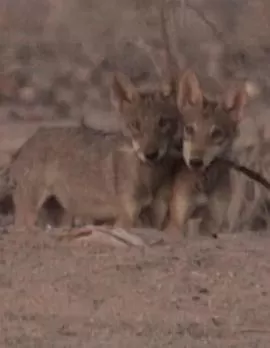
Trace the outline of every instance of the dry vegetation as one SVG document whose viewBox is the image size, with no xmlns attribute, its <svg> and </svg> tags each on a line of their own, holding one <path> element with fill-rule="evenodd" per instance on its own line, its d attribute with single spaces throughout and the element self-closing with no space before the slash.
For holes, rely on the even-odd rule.
<svg viewBox="0 0 270 348">
<path fill-rule="evenodd" d="M 118 129 L 118 121 L 110 106 L 108 74 L 118 69 L 128 74 L 139 84 L 158 81 L 166 72 L 166 57 L 164 44 L 160 32 L 160 1 L 142 0 L 0 0 L 0 163 L 6 163 L 11 155 L 35 130 L 40 123 L 73 124 L 84 115 L 89 125 L 100 128 Z M 136 329 L 130 325 L 132 314 L 127 313 L 121 331 L 118 327 L 121 321 L 116 321 L 108 306 L 104 313 L 114 325 L 111 333 L 104 330 L 107 324 L 101 316 L 97 319 L 100 326 L 86 319 L 85 305 L 93 299 L 87 297 L 82 285 L 79 292 L 86 302 L 73 307 L 74 313 L 65 314 L 69 301 L 66 294 L 61 308 L 42 318 L 45 306 L 41 302 L 33 317 L 29 312 L 26 319 L 22 319 L 22 303 L 27 306 L 23 295 L 6 313 L 18 313 L 16 318 L 6 318 L 11 325 L 11 332 L 5 327 L 4 347 L 51 347 L 51 342 L 56 342 L 55 347 L 88 346 L 90 337 L 95 347 L 104 346 L 111 334 L 111 346 L 120 347 L 124 346 L 177 347 L 182 339 L 187 338 L 184 347 L 218 346 L 223 347 L 264 347 L 269 340 L 265 339 L 266 331 L 261 332 L 264 338 L 256 339 L 263 320 L 247 320 L 250 332 L 255 331 L 250 341 L 244 334 L 242 341 L 232 334 L 234 325 L 246 323 L 245 318 L 227 317 L 226 310 L 218 304 L 228 301 L 228 312 L 239 310 L 248 306 L 243 299 L 237 296 L 237 309 L 233 301 L 235 293 L 226 293 L 225 288 L 231 285 L 231 276 L 226 273 L 226 266 L 235 271 L 237 276 L 247 261 L 249 269 L 238 281 L 235 291 L 245 291 L 246 287 L 252 287 L 249 304 L 262 296 L 254 284 L 261 281 L 262 275 L 257 276 L 257 269 L 248 256 L 240 254 L 247 246 L 240 240 L 238 250 L 231 249 L 220 254 L 218 250 L 209 252 L 209 245 L 204 256 L 197 243 L 190 255 L 188 250 L 181 256 L 160 256 L 150 261 L 143 260 L 138 267 L 147 268 L 139 285 L 133 280 L 122 278 L 135 271 L 130 266 L 134 261 L 136 275 L 138 262 L 129 255 L 126 261 L 129 266 L 118 273 L 117 267 L 124 259 L 112 261 L 113 272 L 106 271 L 106 279 L 112 279 L 114 297 L 117 293 L 116 278 L 121 282 L 121 296 L 127 301 L 134 301 L 124 294 L 124 287 L 139 288 L 140 293 L 150 297 L 159 285 L 153 279 L 158 274 L 164 280 L 169 269 L 169 282 L 177 275 L 179 282 L 186 281 L 196 299 L 187 318 L 182 317 L 181 325 L 169 331 L 170 324 L 175 323 L 172 316 L 168 319 L 171 323 L 162 327 L 162 314 L 167 310 L 177 317 L 176 304 L 181 307 L 181 301 L 176 294 L 184 290 L 180 287 L 161 292 L 160 298 L 156 293 L 152 302 L 141 303 L 142 313 L 141 317 L 136 308 L 130 309 L 138 316 L 141 328 Z M 270 179 L 270 164 L 268 139 L 270 135 L 269 106 L 270 84 L 270 0 L 168 0 L 168 25 L 172 49 L 181 69 L 190 66 L 196 70 L 206 90 L 213 95 L 234 79 L 248 80 L 257 93 L 249 103 L 235 150 L 235 156 L 239 162 L 259 171 Z M 235 190 L 228 215 L 231 231 L 259 230 L 268 230 L 270 204 L 267 191 L 237 173 L 234 180 Z M 5 298 L 9 282 L 18 278 L 18 271 L 11 276 L 4 275 L 9 267 L 18 267 L 26 260 L 23 271 L 29 284 L 35 285 L 50 281 L 27 273 L 37 268 L 45 277 L 51 265 L 44 266 L 45 270 L 25 254 L 34 252 L 33 246 L 26 246 L 22 256 L 14 262 L 22 247 L 15 246 L 16 252 L 4 247 L 2 240 L 1 249 L 3 269 L 0 278 L 0 297 Z M 51 263 L 57 268 L 57 277 L 61 277 L 60 268 L 72 277 L 79 271 L 80 265 L 72 272 L 64 262 L 65 257 L 78 257 L 65 249 L 60 260 L 45 246 L 40 263 L 45 262 L 54 255 Z M 199 276 L 207 289 L 213 286 L 215 290 L 199 291 L 186 274 L 174 269 L 180 260 Z M 90 310 L 95 312 L 110 296 L 107 281 L 103 279 L 99 288 L 103 295 L 96 292 L 97 299 Z M 111 260 L 104 256 L 103 267 L 93 270 L 94 278 L 88 277 L 84 287 L 93 286 L 100 280 L 95 272 L 110 268 Z M 36 291 L 35 307 L 40 295 L 47 304 L 53 299 L 59 302 L 56 291 L 47 286 L 45 291 L 52 292 L 51 297 L 43 294 L 40 288 Z M 50 336 L 52 318 L 57 321 L 57 314 L 63 322 L 62 332 Z M 224 272 L 223 286 L 217 279 L 214 287 L 209 277 L 220 269 Z M 86 322 L 78 321 L 81 327 L 66 329 L 71 321 L 76 322 L 81 309 Z M 264 274 L 270 274 L 262 260 L 269 250 L 262 250 L 255 255 L 263 265 Z M 78 258 L 85 272 L 89 272 L 87 254 Z M 74 291 L 61 279 L 58 291 Z M 98 339 L 87 334 L 87 325 L 95 328 Z M 210 310 L 206 322 L 202 322 L 204 305 Z M 18 323 L 26 320 L 29 332 L 24 332 Z M 119 315 L 123 314 L 123 308 L 118 297 L 116 305 Z M 161 307 L 174 292 L 175 302 Z M 153 324 L 151 317 L 153 313 L 161 317 L 160 322 Z M 216 296 L 212 305 L 205 298 L 211 295 Z M 199 251 L 200 265 L 195 263 L 195 253 Z M 91 262 L 100 262 L 101 257 L 93 255 Z M 73 287 L 83 282 L 76 275 Z M 82 342 L 74 336 L 76 329 L 81 335 Z M 150 311 L 149 318 L 145 319 L 145 308 Z M 128 333 L 134 338 L 134 346 L 128 338 Z M 178 337 L 175 342 L 169 340 L 174 334 Z M 158 334 L 160 338 L 153 333 L 159 325 Z M 41 339 L 45 337 L 50 340 L 46 344 Z M 202 313 L 197 313 L 197 301 Z M 218 265 L 214 271 L 212 267 L 216 261 Z M 14 281 L 21 293 L 23 289 Z M 211 311 L 219 313 L 217 319 Z M 266 324 L 269 318 L 264 311 Z M 210 343 L 208 335 L 215 338 Z M 149 325 L 148 332 L 142 325 Z M 12 248 L 14 243 L 9 241 L 8 245 Z M 154 267 L 149 271 L 152 261 Z M 149 341 L 151 334 L 154 341 Z"/>
</svg>

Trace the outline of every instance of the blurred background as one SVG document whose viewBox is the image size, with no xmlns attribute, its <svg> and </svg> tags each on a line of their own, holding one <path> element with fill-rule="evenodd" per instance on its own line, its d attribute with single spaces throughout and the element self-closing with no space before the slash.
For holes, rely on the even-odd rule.
<svg viewBox="0 0 270 348">
<path fill-rule="evenodd" d="M 139 85 L 146 82 L 157 83 L 166 73 L 166 53 L 160 27 L 160 16 L 161 0 L 0 0 L 0 144 L 1 162 L 6 163 L 10 157 L 36 129 L 40 123 L 70 124 L 84 116 L 90 126 L 106 129 L 118 129 L 117 117 L 110 104 L 109 75 L 116 70 L 126 73 Z M 167 0 L 166 12 L 171 48 L 181 70 L 188 66 L 193 68 L 198 74 L 206 91 L 217 94 L 230 81 L 247 79 L 253 96 L 247 108 L 241 129 L 241 136 L 236 145 L 235 155 L 243 164 L 259 170 L 269 177 L 268 140 L 270 133 L 269 111 L 270 87 L 270 0 Z M 232 201 L 229 221 L 238 228 L 250 221 L 250 216 L 256 217 L 254 223 L 261 227 L 268 223 L 268 213 L 267 192 L 237 174 L 236 180 L 236 194 Z"/>
</svg>

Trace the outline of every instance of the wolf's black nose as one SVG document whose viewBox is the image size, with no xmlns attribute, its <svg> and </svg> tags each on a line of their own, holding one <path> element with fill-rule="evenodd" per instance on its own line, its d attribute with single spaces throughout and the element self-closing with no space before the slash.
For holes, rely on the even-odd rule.
<svg viewBox="0 0 270 348">
<path fill-rule="evenodd" d="M 158 159 L 159 155 L 159 152 L 157 151 L 153 151 L 145 154 L 146 159 L 150 161 L 154 161 Z"/>
<path fill-rule="evenodd" d="M 190 159 L 189 163 L 191 168 L 197 170 L 201 169 L 202 168 L 204 164 L 203 165 L 203 160 L 199 158 L 193 158 L 191 159 Z"/>
</svg>

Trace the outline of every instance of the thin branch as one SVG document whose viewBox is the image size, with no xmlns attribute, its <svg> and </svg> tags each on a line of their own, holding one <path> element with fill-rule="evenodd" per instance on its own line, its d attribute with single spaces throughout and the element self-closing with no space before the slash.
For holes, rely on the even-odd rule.
<svg viewBox="0 0 270 348">
<path fill-rule="evenodd" d="M 175 79 L 175 75 L 179 73 L 178 72 L 179 68 L 176 60 L 172 53 L 169 35 L 167 28 L 166 7 L 166 0 L 161 0 L 160 18 L 161 34 L 165 46 L 166 60 L 166 69 L 172 84 Z"/>
<path fill-rule="evenodd" d="M 160 67 L 159 66 L 159 65 L 154 57 L 151 47 L 147 44 L 146 43 L 142 38 L 138 38 L 135 42 L 136 45 L 146 53 L 151 60 L 159 77 L 162 77 L 162 72 Z"/>
<path fill-rule="evenodd" d="M 181 27 L 183 29 L 185 29 L 186 25 L 186 0 L 180 0 L 181 2 L 180 1 L 181 17 L 180 15 Z"/>
<path fill-rule="evenodd" d="M 214 23 L 210 20 L 207 17 L 204 13 L 204 12 L 199 9 L 191 4 L 187 2 L 186 6 L 191 10 L 196 13 L 199 18 L 210 28 L 216 38 L 224 44 L 226 43 L 224 37 L 223 33 L 219 30 L 218 29 Z"/>
<path fill-rule="evenodd" d="M 242 329 L 236 332 L 239 333 L 255 333 L 266 334 L 270 334 L 270 330 L 266 329 L 254 328 L 249 328 L 245 329 Z"/>
<path fill-rule="evenodd" d="M 108 228 L 100 226 L 86 225 L 86 226 L 66 232 L 64 230 L 63 234 L 56 236 L 57 241 L 71 241 L 76 240 L 87 237 L 91 240 L 98 240 L 104 242 L 116 244 L 122 245 L 133 246 L 143 248 L 147 247 L 147 244 L 139 237 L 120 228 Z"/>
</svg>

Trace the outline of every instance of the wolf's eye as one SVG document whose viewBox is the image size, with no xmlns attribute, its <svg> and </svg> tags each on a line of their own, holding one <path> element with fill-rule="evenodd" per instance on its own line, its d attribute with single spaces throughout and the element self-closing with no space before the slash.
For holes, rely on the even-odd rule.
<svg viewBox="0 0 270 348">
<path fill-rule="evenodd" d="M 184 130 L 186 134 L 186 135 L 191 136 L 193 136 L 195 132 L 195 129 L 193 125 L 186 125 L 184 129 Z"/>
<path fill-rule="evenodd" d="M 135 121 L 132 121 L 131 125 L 133 129 L 137 130 L 135 131 L 140 131 L 141 127 L 140 122 L 137 120 L 133 120 Z"/>
<path fill-rule="evenodd" d="M 220 141 L 219 140 L 223 139 L 224 135 L 224 131 L 223 133 L 222 129 L 218 128 L 219 127 L 214 126 L 211 130 L 210 134 L 212 139 L 216 141 Z"/>
<path fill-rule="evenodd" d="M 159 122 L 158 124 L 160 128 L 164 128 L 168 126 L 168 122 L 163 118 L 161 118 L 160 117 Z"/>
</svg>

